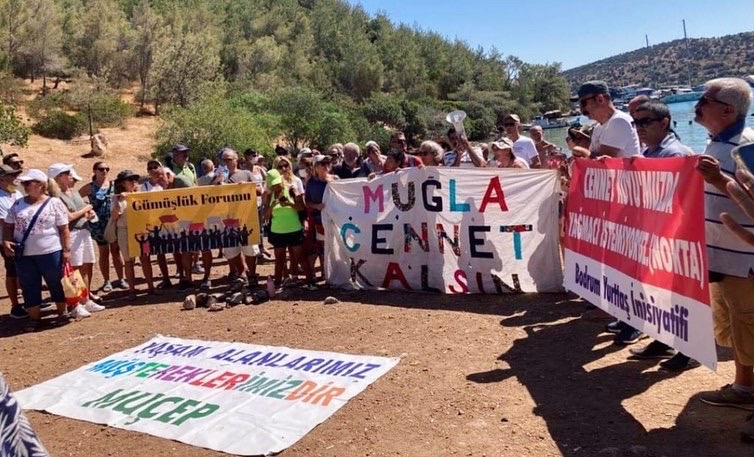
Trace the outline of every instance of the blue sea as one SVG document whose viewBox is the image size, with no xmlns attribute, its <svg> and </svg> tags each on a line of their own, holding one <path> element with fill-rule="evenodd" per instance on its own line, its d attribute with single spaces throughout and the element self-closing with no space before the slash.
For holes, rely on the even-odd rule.
<svg viewBox="0 0 754 457">
<path fill-rule="evenodd" d="M 706 129 L 700 125 L 693 122 L 695 116 L 694 111 L 695 101 L 668 104 L 671 112 L 672 120 L 675 121 L 674 129 L 680 137 L 682 142 L 692 148 L 695 152 L 700 153 L 704 151 L 708 135 Z M 564 152 L 569 153 L 565 140 L 567 133 L 567 129 L 550 129 L 544 131 L 546 139 L 560 146 Z M 753 105 L 747 118 L 747 126 L 754 128 L 754 105 Z M 580 123 L 585 124 L 592 122 L 587 117 L 580 117 Z"/>
</svg>

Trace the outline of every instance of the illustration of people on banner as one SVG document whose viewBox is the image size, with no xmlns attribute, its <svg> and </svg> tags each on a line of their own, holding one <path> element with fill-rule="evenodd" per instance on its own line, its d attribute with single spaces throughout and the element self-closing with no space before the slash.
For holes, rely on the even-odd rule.
<svg viewBox="0 0 754 457">
<path fill-rule="evenodd" d="M 129 208 L 128 229 L 129 244 L 128 248 L 131 255 L 152 255 L 202 251 L 259 244 L 260 234 L 255 185 L 250 182 L 226 186 L 208 186 L 133 194 L 127 196 L 126 202 Z"/>
</svg>

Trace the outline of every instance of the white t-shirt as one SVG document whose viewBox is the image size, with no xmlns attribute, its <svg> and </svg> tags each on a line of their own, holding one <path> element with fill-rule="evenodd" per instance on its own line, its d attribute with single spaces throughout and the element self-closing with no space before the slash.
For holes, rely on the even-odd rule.
<svg viewBox="0 0 754 457">
<path fill-rule="evenodd" d="M 140 184 L 138 188 L 138 191 L 142 192 L 146 192 L 159 191 L 164 190 L 162 186 L 158 184 L 151 184 L 149 180 L 148 180 Z"/>
<path fill-rule="evenodd" d="M 0 220 L 5 220 L 11 207 L 15 201 L 24 197 L 19 191 L 15 191 L 11 193 L 9 193 L 4 190 L 0 189 Z M 3 240 L 3 234 L 4 230 L 0 226 L 0 242 L 4 241 Z"/>
<path fill-rule="evenodd" d="M 68 212 L 63 202 L 57 198 L 49 197 L 49 202 L 39 215 L 25 243 L 24 256 L 28 256 L 48 254 L 62 249 L 58 226 L 68 225 Z M 5 219 L 6 224 L 14 224 L 14 242 L 21 242 L 30 222 L 43 202 L 38 202 L 31 206 L 22 198 L 17 200 L 10 209 Z"/>
<path fill-rule="evenodd" d="M 519 136 L 518 140 L 513 143 L 513 151 L 514 155 L 523 160 L 530 166 L 531 166 L 533 158 L 538 157 L 538 152 L 535 145 L 534 141 L 530 138 L 523 136 Z"/>
<path fill-rule="evenodd" d="M 640 154 L 640 143 L 635 129 L 632 124 L 633 120 L 629 115 L 616 109 L 614 113 L 606 123 L 597 125 L 594 129 L 591 138 L 590 150 L 593 154 L 597 154 L 600 146 L 605 145 L 619 149 L 620 151 L 617 157 L 630 157 Z"/>
</svg>

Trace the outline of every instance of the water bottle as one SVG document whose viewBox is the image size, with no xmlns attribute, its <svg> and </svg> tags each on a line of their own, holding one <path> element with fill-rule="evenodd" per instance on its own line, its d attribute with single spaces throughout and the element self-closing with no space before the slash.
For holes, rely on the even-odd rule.
<svg viewBox="0 0 754 457">
<path fill-rule="evenodd" d="M 275 286 L 273 276 L 269 275 L 267 279 L 266 288 L 268 296 L 271 298 L 275 296 Z"/>
<path fill-rule="evenodd" d="M 221 165 L 217 167 L 216 171 L 217 175 L 221 177 L 221 182 L 227 182 L 229 175 L 228 177 L 229 172 L 228 168 L 224 165 Z"/>
</svg>

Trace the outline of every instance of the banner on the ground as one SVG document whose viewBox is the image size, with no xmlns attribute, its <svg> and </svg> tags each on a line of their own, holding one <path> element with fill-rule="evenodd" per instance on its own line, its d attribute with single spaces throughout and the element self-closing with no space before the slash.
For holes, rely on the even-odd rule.
<svg viewBox="0 0 754 457">
<path fill-rule="evenodd" d="M 576 160 L 566 206 L 565 253 L 565 284 L 568 289 L 632 326 L 715 369 L 717 361 L 710 304 L 704 225 L 703 179 L 695 169 L 696 158 L 634 159 Z"/>
<path fill-rule="evenodd" d="M 118 353 L 17 393 L 18 401 L 24 409 L 40 410 L 63 416 L 145 433 L 236 455 L 267 455 L 282 451 L 297 441 L 397 364 L 400 359 L 345 354 L 246 344 L 181 339 L 158 336 L 144 344 Z"/>
<path fill-rule="evenodd" d="M 189 188 L 150 192 L 139 192 L 129 194 L 126 199 L 127 226 L 129 243 L 128 248 L 130 256 L 165 254 L 181 252 L 191 252 L 258 244 L 260 240 L 260 229 L 256 200 L 256 189 L 254 183 L 239 183 L 225 185 L 203 186 Z"/>
<path fill-rule="evenodd" d="M 370 181 L 364 179 L 331 182 L 326 188 L 323 215 L 325 230 L 325 270 L 328 283 L 338 287 L 362 289 L 392 289 L 462 293 L 556 292 L 562 290 L 562 275 L 558 238 L 559 179 L 556 170 L 470 169 L 426 167 L 406 169 L 380 176 Z"/>
</svg>

